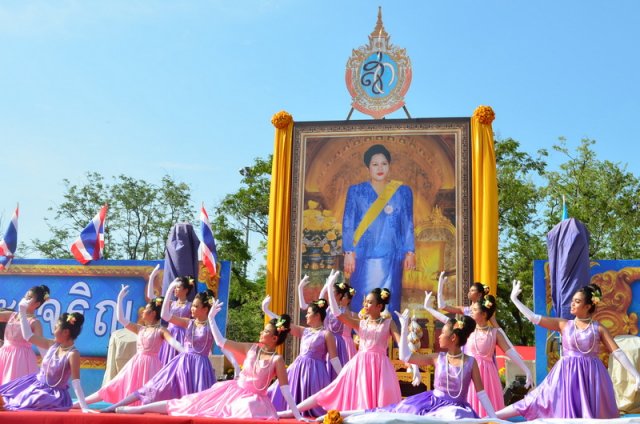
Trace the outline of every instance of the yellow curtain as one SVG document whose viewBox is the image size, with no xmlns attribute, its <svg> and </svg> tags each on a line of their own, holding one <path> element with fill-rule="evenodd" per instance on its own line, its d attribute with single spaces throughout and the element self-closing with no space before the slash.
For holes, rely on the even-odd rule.
<svg viewBox="0 0 640 424">
<path fill-rule="evenodd" d="M 474 280 L 489 286 L 492 294 L 496 295 L 497 283 L 498 257 L 498 197 L 496 164 L 492 126 L 495 115 L 491 107 L 487 106 L 479 106 L 474 112 L 471 121 L 472 160 L 472 200 L 473 254 Z"/>
<path fill-rule="evenodd" d="M 286 299 L 289 265 L 288 261 L 290 249 L 289 243 L 290 229 L 292 139 L 293 119 L 289 113 L 282 111 L 275 114 L 271 121 L 275 128 L 275 134 L 270 193 L 268 237 L 267 243 L 266 284 L 266 292 L 272 296 L 271 310 L 278 314 L 284 313 L 286 309 Z M 266 317 L 264 321 L 268 322 L 270 318 Z"/>
</svg>

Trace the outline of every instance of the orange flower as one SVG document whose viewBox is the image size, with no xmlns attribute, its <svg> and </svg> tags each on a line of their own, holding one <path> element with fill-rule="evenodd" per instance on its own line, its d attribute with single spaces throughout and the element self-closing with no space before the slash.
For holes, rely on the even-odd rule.
<svg viewBox="0 0 640 424">
<path fill-rule="evenodd" d="M 271 122 L 277 129 L 283 129 L 287 127 L 292 121 L 292 117 L 288 112 L 284 111 L 280 111 L 273 115 Z"/>
<path fill-rule="evenodd" d="M 342 424 L 343 420 L 341 416 L 339 411 L 335 410 L 329 410 L 327 414 L 325 416 L 323 420 L 323 424 Z"/>
<path fill-rule="evenodd" d="M 476 108 L 473 114 L 473 117 L 477 118 L 480 123 L 484 124 L 489 125 L 493 122 L 495 118 L 495 114 L 493 110 L 490 106 L 481 105 Z"/>
</svg>

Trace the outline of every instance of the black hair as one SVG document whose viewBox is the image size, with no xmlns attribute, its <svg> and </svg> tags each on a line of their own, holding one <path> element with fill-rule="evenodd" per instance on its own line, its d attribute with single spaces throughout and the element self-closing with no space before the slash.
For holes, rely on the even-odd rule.
<svg viewBox="0 0 640 424">
<path fill-rule="evenodd" d="M 497 306 L 495 297 L 492 295 L 486 295 L 480 299 L 481 300 L 474 302 L 479 305 L 481 311 L 486 314 L 486 319 L 489 320 L 494 315 Z"/>
<path fill-rule="evenodd" d="M 377 154 L 380 154 L 384 155 L 388 162 L 391 163 L 391 154 L 384 146 L 380 144 L 376 144 L 367 149 L 364 154 L 364 164 L 369 167 L 372 157 Z"/>
<path fill-rule="evenodd" d="M 385 310 L 385 305 L 387 305 L 390 301 L 391 296 L 391 292 L 388 289 L 384 288 L 375 288 L 369 293 L 375 295 L 377 304 L 381 304 L 382 306 L 381 312 Z"/>
<path fill-rule="evenodd" d="M 489 287 L 484 285 L 484 284 L 479 282 L 475 282 L 471 284 L 471 286 L 476 288 L 476 290 L 482 295 L 480 296 L 485 296 L 489 294 Z"/>
<path fill-rule="evenodd" d="M 40 303 L 41 306 L 48 298 L 50 294 L 50 289 L 45 285 L 40 285 L 38 286 L 34 286 L 29 289 L 29 290 L 34 296 L 36 301 Z"/>
<path fill-rule="evenodd" d="M 161 316 L 161 309 L 164 301 L 164 297 L 160 296 L 152 298 L 148 304 L 151 308 L 152 311 L 155 312 L 156 316 L 156 320 L 159 320 Z"/>
<path fill-rule="evenodd" d="M 84 318 L 83 314 L 76 312 L 70 313 L 64 313 L 59 316 L 58 322 L 60 325 L 60 329 L 65 329 L 69 330 L 69 335 L 72 340 L 75 340 L 79 335 L 81 331 L 84 322 Z"/>
<path fill-rule="evenodd" d="M 194 291 L 196 290 L 196 282 L 193 276 L 189 275 L 185 275 L 187 276 L 180 276 L 175 278 L 181 283 L 181 287 L 187 289 L 187 297 Z"/>
<path fill-rule="evenodd" d="M 290 331 L 291 321 L 291 317 L 287 314 L 283 314 L 279 316 L 281 317 L 270 319 L 269 324 L 273 326 L 275 330 L 275 334 L 277 337 L 276 345 L 281 345 L 286 340 L 287 336 Z"/>
<path fill-rule="evenodd" d="M 595 310 L 597 305 L 602 299 L 602 292 L 599 286 L 595 284 L 590 284 L 583 287 L 578 290 L 577 289 L 577 293 L 583 293 L 584 297 L 585 303 L 591 305 L 588 313 L 592 314 Z"/>
<path fill-rule="evenodd" d="M 319 313 L 322 321 L 325 319 L 328 306 L 328 304 L 327 300 L 320 298 L 310 303 L 308 307 L 311 308 L 312 312 L 315 313 Z"/>
<path fill-rule="evenodd" d="M 338 283 L 334 283 L 333 287 L 336 294 L 339 295 L 339 299 L 341 299 L 346 295 L 348 295 L 350 287 L 350 285 L 345 282 L 342 282 Z"/>
<path fill-rule="evenodd" d="M 465 345 L 470 334 L 475 330 L 476 326 L 476 322 L 469 316 L 463 315 L 459 319 L 453 318 L 449 319 L 446 325 L 450 325 L 453 334 L 457 336 L 459 340 L 459 345 L 461 346 Z"/>
<path fill-rule="evenodd" d="M 210 290 L 207 290 L 200 292 L 195 295 L 194 300 L 199 299 L 203 305 L 205 307 L 210 310 L 211 307 L 215 296 L 214 292 Z"/>
</svg>

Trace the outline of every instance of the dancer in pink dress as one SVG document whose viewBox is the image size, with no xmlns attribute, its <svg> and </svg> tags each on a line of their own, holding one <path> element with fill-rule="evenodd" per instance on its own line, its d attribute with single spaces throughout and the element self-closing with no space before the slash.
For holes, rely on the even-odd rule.
<svg viewBox="0 0 640 424">
<path fill-rule="evenodd" d="M 27 341 L 22 337 L 19 314 L 14 312 L 7 311 L 5 312 L 0 312 L 0 322 L 6 322 L 4 337 L 4 343 L 0 350 L 0 384 L 5 384 L 16 378 L 37 372 L 38 368 L 36 357 L 33 351 L 31 343 Z M 50 293 L 49 287 L 43 285 L 31 287 L 25 295 L 23 299 L 28 302 L 26 310 L 27 320 L 31 330 L 36 336 L 42 336 L 42 328 L 41 324 L 35 316 L 35 312 L 42 304 L 48 300 Z M 47 350 L 40 350 L 41 356 L 43 357 Z"/>
<path fill-rule="evenodd" d="M 347 325 L 344 325 L 343 328 L 342 336 L 345 342 L 345 346 L 347 355 L 349 361 L 357 353 L 357 349 L 353 337 L 354 329 Z M 348 285 L 348 289 L 346 295 L 342 299 L 340 303 L 343 310 L 348 314 L 354 318 L 358 315 L 350 309 L 352 300 L 356 292 L 354 288 Z"/>
<path fill-rule="evenodd" d="M 542 418 L 564 418 L 612 419 L 619 417 L 612 381 L 606 369 L 598 356 L 601 344 L 605 346 L 635 380 L 635 390 L 640 390 L 640 375 L 624 352 L 619 348 L 606 328 L 593 319 L 592 315 L 602 299 L 602 292 L 596 284 L 590 284 L 578 290 L 573 296 L 569 312 L 575 316 L 574 320 L 546 317 L 535 314 L 519 301 L 518 296 L 521 292 L 521 283 L 514 280 L 511 300 L 523 315 L 533 323 L 553 331 L 560 331 L 562 335 L 562 356 L 537 388 L 531 391 L 521 400 L 497 412 L 497 418 L 506 419 L 522 414 L 527 420 Z"/>
<path fill-rule="evenodd" d="M 283 359 L 276 352 L 276 347 L 284 342 L 290 329 L 290 317 L 286 314 L 271 320 L 260 334 L 259 343 L 242 343 L 226 340 L 221 334 L 215 322 L 215 316 L 221 309 L 222 303 L 216 300 L 213 305 L 209 314 L 209 321 L 216 344 L 232 353 L 239 362 L 243 361 L 243 366 L 239 379 L 220 382 L 205 391 L 173 400 L 157 402 L 138 407 L 125 407 L 116 409 L 117 413 L 139 413 L 152 412 L 180 416 L 199 416 L 223 418 L 262 419 L 277 419 L 276 411 L 267 394 L 267 389 L 274 377 L 278 378 L 281 392 L 294 412 L 297 419 L 303 419 L 296 407 L 288 385 L 287 376 Z"/>
<path fill-rule="evenodd" d="M 97 392 L 90 395 L 85 399 L 88 404 L 103 401 L 114 403 L 118 402 L 128 395 L 141 387 L 163 367 L 159 359 L 160 347 L 165 340 L 175 349 L 181 353 L 185 351 L 184 347 L 178 343 L 160 323 L 160 315 L 163 302 L 163 297 L 157 297 L 149 302 L 145 307 L 142 313 L 143 325 L 132 323 L 125 317 L 123 303 L 130 287 L 123 285 L 117 299 L 117 319 L 126 329 L 138 335 L 137 340 L 137 351 L 120 372 Z M 74 407 L 80 406 L 76 401 Z M 140 404 L 137 400 L 134 404 Z"/>
<path fill-rule="evenodd" d="M 360 320 L 345 316 L 341 312 L 333 290 L 329 290 L 333 285 L 340 273 L 333 271 L 327 281 L 330 308 L 339 320 L 352 328 L 357 328 L 360 338 L 360 344 L 358 352 L 344 367 L 336 379 L 326 387 L 297 406 L 301 412 L 319 406 L 327 410 L 351 410 L 376 408 L 401 401 L 400 385 L 393 365 L 387 354 L 389 337 L 393 337 L 399 344 L 400 335 L 393 320 L 384 318 L 380 315 L 390 300 L 391 294 L 388 289 L 375 288 L 366 296 L 364 306 L 368 318 Z M 278 413 L 279 417 L 290 417 L 290 411 Z"/>
<path fill-rule="evenodd" d="M 92 412 L 86 403 L 80 380 L 80 355 L 75 347 L 74 343 L 81 331 L 85 316 L 79 313 L 63 313 L 59 317 L 54 330 L 54 339 L 50 340 L 38 335 L 33 334 L 27 319 L 28 301 L 24 300 L 19 305 L 20 326 L 24 339 L 46 350 L 41 369 L 38 373 L 29 374 L 18 378 L 6 384 L 0 386 L 0 409 L 15 411 L 33 410 L 48 411 L 68 411 L 72 405 L 68 382 L 70 378 L 83 412 Z"/>
<path fill-rule="evenodd" d="M 437 293 L 437 305 L 438 309 L 446 311 L 447 313 L 460 314 L 468 316 L 471 316 L 471 311 L 470 306 L 461 306 L 463 305 L 453 306 L 448 304 L 445 299 L 444 294 L 445 287 L 448 283 L 448 279 L 445 275 L 445 271 L 442 271 L 439 277 Z M 489 287 L 479 282 L 474 282 L 469 287 L 467 297 L 471 305 L 472 304 L 481 300 L 484 296 L 489 294 Z M 489 321 L 494 328 L 500 328 L 494 315 Z"/>
<path fill-rule="evenodd" d="M 471 304 L 470 315 L 476 323 L 475 330 L 471 333 L 465 346 L 465 353 L 475 358 L 482 378 L 484 389 L 494 409 L 498 410 L 504 408 L 503 391 L 495 361 L 495 349 L 498 344 L 508 357 L 522 370 L 526 377 L 526 387 L 532 387 L 533 379 L 530 371 L 507 337 L 501 329 L 489 326 L 489 321 L 494 315 L 496 308 L 496 298 L 490 294 Z M 468 391 L 467 400 L 479 416 L 486 416 L 486 411 L 478 398 L 475 385 L 471 385 Z M 449 320 L 446 316 L 430 307 L 431 293 L 427 291 L 423 307 L 437 319 L 446 324 Z"/>
</svg>

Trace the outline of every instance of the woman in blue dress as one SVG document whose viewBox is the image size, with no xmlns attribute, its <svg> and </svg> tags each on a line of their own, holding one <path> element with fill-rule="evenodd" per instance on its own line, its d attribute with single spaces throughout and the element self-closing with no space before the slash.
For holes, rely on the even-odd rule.
<svg viewBox="0 0 640 424">
<path fill-rule="evenodd" d="M 364 296 L 375 288 L 385 288 L 394 293 L 402 293 L 402 276 L 404 270 L 414 270 L 416 266 L 413 215 L 413 194 L 411 188 L 399 181 L 389 179 L 391 155 L 383 145 L 377 144 L 370 147 L 364 154 L 364 163 L 369 170 L 370 180 L 349 187 L 346 198 L 342 227 L 343 235 L 344 272 L 350 275 L 350 284 L 356 291 L 354 302 L 358 305 L 362 304 Z M 401 296 L 395 296 L 388 310 L 399 310 Z"/>
</svg>

